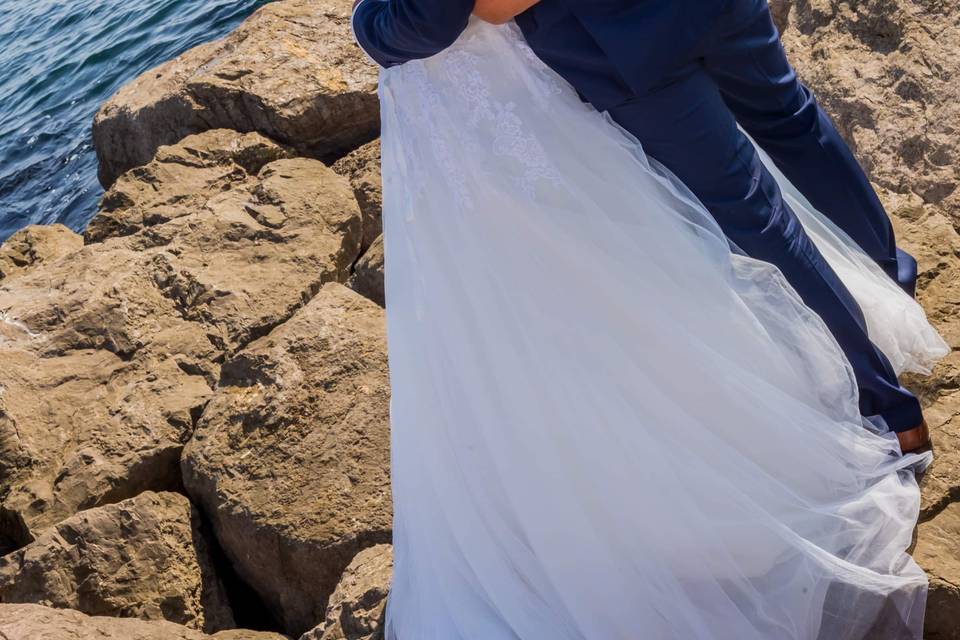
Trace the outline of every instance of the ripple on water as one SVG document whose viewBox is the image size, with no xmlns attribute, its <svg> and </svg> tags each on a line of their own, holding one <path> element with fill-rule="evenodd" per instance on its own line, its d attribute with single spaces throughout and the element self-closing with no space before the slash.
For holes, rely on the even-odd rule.
<svg viewBox="0 0 960 640">
<path fill-rule="evenodd" d="M 148 69 L 196 45 L 223 36 L 267 0 L 34 0 L 0 0 L 0 141 L 0 242 L 27 224 L 60 222 L 80 232 L 93 216 L 102 190 L 96 180 L 96 159 L 91 140 L 91 124 L 98 107 L 122 85 Z"/>
</svg>

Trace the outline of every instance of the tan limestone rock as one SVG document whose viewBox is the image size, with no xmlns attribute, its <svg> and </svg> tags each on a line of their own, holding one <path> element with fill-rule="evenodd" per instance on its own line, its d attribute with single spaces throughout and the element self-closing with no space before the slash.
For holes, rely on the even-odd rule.
<svg viewBox="0 0 960 640">
<path fill-rule="evenodd" d="M 189 493 L 209 515 L 218 539 L 237 572 L 260 596 L 289 634 L 300 634 L 324 620 L 328 600 L 350 562 L 365 547 L 389 541 L 391 526 L 388 411 L 389 397 L 384 315 L 378 306 L 339 284 L 329 284 L 291 319 L 226 362 L 219 387 L 207 408 L 183 457 L 184 480 Z"/>
</svg>

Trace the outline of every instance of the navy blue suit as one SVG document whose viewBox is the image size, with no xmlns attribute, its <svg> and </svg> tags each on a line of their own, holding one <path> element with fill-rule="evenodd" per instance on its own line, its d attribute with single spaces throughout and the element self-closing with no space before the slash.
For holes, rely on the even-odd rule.
<svg viewBox="0 0 960 640">
<path fill-rule="evenodd" d="M 831 122 L 787 62 L 765 0 L 544 0 L 515 19 L 535 53 L 574 86 L 583 99 L 609 114 L 642 142 L 645 151 L 672 170 L 701 200 L 731 240 L 750 256 L 776 264 L 808 305 L 824 319 L 851 362 L 860 388 L 861 413 L 882 416 L 895 431 L 913 429 L 923 420 L 918 400 L 901 386 L 887 359 L 869 340 L 859 306 L 807 236 L 747 138 L 737 129 L 737 122 L 767 151 L 782 171 L 812 203 L 848 233 L 893 278 L 912 294 L 916 278 L 916 262 L 896 247 L 891 224 L 867 178 Z M 467 25 L 474 0 L 364 0 L 355 13 L 353 24 L 357 40 L 371 57 L 385 67 L 432 55 L 452 44 Z"/>
</svg>

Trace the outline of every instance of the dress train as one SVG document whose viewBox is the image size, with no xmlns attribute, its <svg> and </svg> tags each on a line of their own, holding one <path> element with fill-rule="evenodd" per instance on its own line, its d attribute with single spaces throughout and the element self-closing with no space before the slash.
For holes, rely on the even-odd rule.
<svg viewBox="0 0 960 640">
<path fill-rule="evenodd" d="M 391 370 L 395 569 L 387 616 L 387 640 L 885 639 L 921 638 L 927 578 L 906 552 L 919 511 L 919 491 L 910 467 L 928 462 L 929 456 L 901 455 L 894 436 L 861 420 L 852 370 L 829 331 L 770 264 L 733 254 L 718 227 L 695 198 L 606 117 L 582 103 L 571 88 L 532 54 L 515 27 L 473 23 L 453 47 L 434 57 L 383 70 L 381 80 L 387 318 Z M 902 350 L 926 362 L 913 345 Z"/>
</svg>

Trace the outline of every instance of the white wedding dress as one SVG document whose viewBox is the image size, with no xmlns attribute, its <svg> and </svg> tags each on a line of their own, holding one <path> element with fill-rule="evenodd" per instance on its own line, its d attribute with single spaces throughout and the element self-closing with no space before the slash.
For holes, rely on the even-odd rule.
<svg viewBox="0 0 960 640">
<path fill-rule="evenodd" d="M 578 99 L 574 91 L 532 54 L 513 25 L 495 27 L 474 21 L 456 45 L 437 56 L 384 70 L 381 77 L 387 310 L 392 402 L 395 573 L 387 614 L 387 640 L 694 640 L 920 638 L 927 579 L 906 552 L 918 514 L 919 492 L 911 468 L 928 462 L 929 456 L 901 456 L 895 436 L 860 419 L 852 370 L 821 320 L 805 307 L 775 267 L 732 253 L 717 225 L 687 190 L 644 154 L 634 138 Z M 946 348 L 919 308 L 809 206 L 801 215 L 871 317 L 871 331 L 900 369 L 925 370 Z"/>
</svg>

